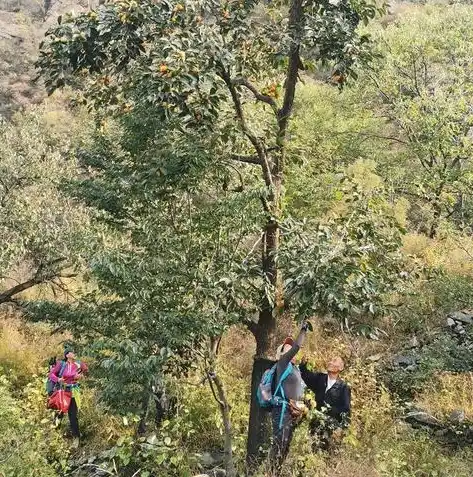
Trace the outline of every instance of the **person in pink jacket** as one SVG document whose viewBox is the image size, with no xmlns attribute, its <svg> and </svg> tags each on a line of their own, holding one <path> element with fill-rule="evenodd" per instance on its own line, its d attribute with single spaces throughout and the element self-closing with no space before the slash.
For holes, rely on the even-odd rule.
<svg viewBox="0 0 473 477">
<path fill-rule="evenodd" d="M 72 435 L 74 439 L 73 446 L 77 448 L 79 444 L 80 432 L 78 418 L 78 412 L 80 405 L 80 387 L 79 382 L 88 370 L 87 365 L 83 362 L 77 361 L 74 352 L 71 348 L 66 348 L 64 354 L 64 360 L 58 360 L 49 373 L 49 377 L 52 382 L 56 383 L 57 387 L 64 386 L 66 390 L 72 392 L 72 397 L 68 413 L 71 430 Z M 62 418 L 62 414 L 58 417 Z"/>
</svg>

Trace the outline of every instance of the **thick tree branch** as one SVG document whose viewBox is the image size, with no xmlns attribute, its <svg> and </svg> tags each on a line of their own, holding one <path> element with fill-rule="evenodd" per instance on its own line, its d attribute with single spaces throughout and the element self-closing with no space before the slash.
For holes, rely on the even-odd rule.
<svg viewBox="0 0 473 477">
<path fill-rule="evenodd" d="M 43 279 L 41 277 L 36 276 L 26 281 L 14 286 L 0 294 L 0 304 L 12 301 L 13 297 L 18 294 L 38 284 L 42 283 Z"/>
<path fill-rule="evenodd" d="M 284 153 L 283 149 L 286 140 L 288 124 L 293 107 L 299 68 L 301 64 L 300 53 L 300 36 L 304 25 L 303 0 L 294 0 L 291 4 L 288 27 L 291 40 L 291 44 L 289 54 L 289 61 L 285 84 L 285 92 L 283 104 L 281 108 L 278 112 L 278 124 L 279 128 L 277 140 L 277 145 L 281 148 L 282 152 L 276 164 L 276 173 L 280 174 L 284 167 Z"/>
<path fill-rule="evenodd" d="M 242 104 L 237 90 L 231 79 L 229 72 L 221 64 L 221 69 L 220 73 L 230 92 L 234 105 L 237 117 L 243 132 L 252 144 L 255 149 L 261 164 L 264 179 L 267 186 L 273 188 L 273 182 L 268 157 L 265 149 L 259 138 L 251 131 L 246 122 Z"/>
<path fill-rule="evenodd" d="M 256 165 L 262 165 L 262 163 L 260 159 L 257 155 L 243 155 L 233 154 L 229 157 L 233 160 L 244 163 Z"/>
<path fill-rule="evenodd" d="M 48 271 L 44 272 L 44 270 L 64 262 L 65 258 L 58 258 L 46 264 L 40 264 L 33 277 L 12 287 L 4 292 L 0 293 L 0 304 L 14 301 L 13 297 L 22 292 L 39 284 L 44 283 L 59 277 L 68 278 L 75 276 L 74 274 L 69 274 L 61 275 L 59 271 Z"/>
<path fill-rule="evenodd" d="M 269 105 L 270 105 L 276 115 L 278 115 L 278 110 L 277 105 L 274 99 L 270 96 L 260 93 L 253 84 L 251 84 L 249 80 L 245 78 L 239 77 L 232 80 L 232 83 L 237 86 L 243 86 L 250 90 L 256 99 Z"/>
</svg>

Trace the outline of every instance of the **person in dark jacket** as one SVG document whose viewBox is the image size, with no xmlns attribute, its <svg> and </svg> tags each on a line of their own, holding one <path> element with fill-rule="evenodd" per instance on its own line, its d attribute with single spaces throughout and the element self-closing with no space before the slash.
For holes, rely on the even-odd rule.
<svg viewBox="0 0 473 477">
<path fill-rule="evenodd" d="M 339 377 L 344 368 L 344 362 L 340 357 L 336 357 L 330 360 L 327 364 L 327 373 L 317 372 L 312 372 L 307 369 L 307 358 L 303 357 L 300 364 L 301 377 L 309 389 L 314 392 L 317 405 L 316 408 L 319 412 L 319 417 L 314 418 L 310 423 L 309 427 L 312 435 L 317 436 L 322 449 L 328 450 L 332 440 L 338 440 L 342 437 L 344 429 L 349 426 L 351 409 L 351 391 L 348 385 Z"/>
<path fill-rule="evenodd" d="M 309 328 L 309 324 L 305 321 L 301 328 L 300 332 L 295 341 L 288 337 L 277 349 L 277 363 L 273 391 L 275 399 L 272 409 L 272 418 L 273 442 L 270 454 L 271 475 L 275 477 L 280 475 L 282 465 L 288 453 L 293 434 L 297 421 L 291 410 L 291 406 L 297 406 L 302 397 L 303 391 L 303 385 L 300 372 L 297 366 L 295 366 L 295 357 L 302 346 L 305 339 L 306 333 Z M 286 370 L 290 365 L 290 372 L 281 384 L 282 391 L 276 392 L 278 384 Z"/>
</svg>

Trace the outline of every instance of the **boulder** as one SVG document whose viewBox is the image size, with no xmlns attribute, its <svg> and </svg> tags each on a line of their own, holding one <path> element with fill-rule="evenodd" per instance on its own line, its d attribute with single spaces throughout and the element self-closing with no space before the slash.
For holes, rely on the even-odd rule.
<svg viewBox="0 0 473 477">
<path fill-rule="evenodd" d="M 206 468 L 214 468 L 222 464 L 223 464 L 224 458 L 224 454 L 221 452 L 205 452 L 200 456 L 200 461 L 203 467 Z"/>
<path fill-rule="evenodd" d="M 402 355 L 398 355 L 394 357 L 392 363 L 396 366 L 404 366 L 402 367 L 414 366 L 418 363 L 415 357 L 411 356 Z"/>
<path fill-rule="evenodd" d="M 410 340 L 409 343 L 409 347 L 411 348 L 415 348 L 419 347 L 419 342 L 417 336 L 413 336 Z"/>
<path fill-rule="evenodd" d="M 455 424 L 461 424 L 465 419 L 465 411 L 463 410 L 454 410 L 451 414 L 449 418 L 450 421 Z"/>
<path fill-rule="evenodd" d="M 410 423 L 414 425 L 433 427 L 437 428 L 442 426 L 441 422 L 436 418 L 427 412 L 415 410 L 410 412 L 405 416 L 405 420 Z"/>
<path fill-rule="evenodd" d="M 462 323 L 468 325 L 473 325 L 473 313 L 468 312 L 464 311 L 459 311 L 461 312 L 455 312 L 451 313 L 448 315 L 448 319 L 452 319 L 453 321 Z"/>
</svg>

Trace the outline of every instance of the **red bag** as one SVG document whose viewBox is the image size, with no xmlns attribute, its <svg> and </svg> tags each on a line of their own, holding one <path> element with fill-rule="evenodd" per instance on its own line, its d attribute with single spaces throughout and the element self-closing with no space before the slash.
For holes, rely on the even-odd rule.
<svg viewBox="0 0 473 477">
<path fill-rule="evenodd" d="M 67 413 L 71 402 L 72 397 L 72 393 L 63 389 L 60 389 L 53 392 L 53 393 L 48 400 L 48 408 L 57 410 L 65 414 Z"/>
</svg>

